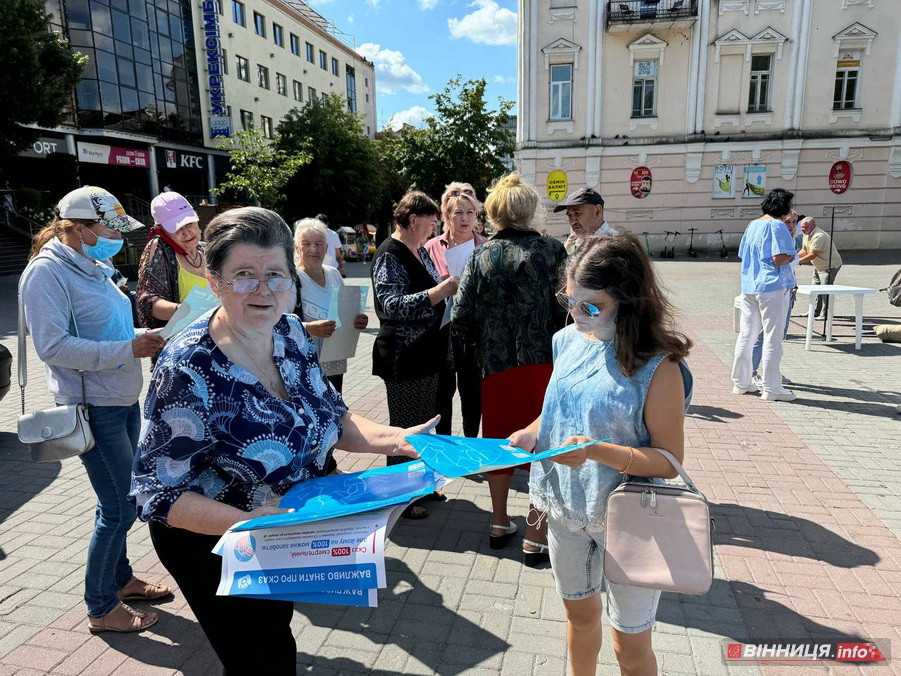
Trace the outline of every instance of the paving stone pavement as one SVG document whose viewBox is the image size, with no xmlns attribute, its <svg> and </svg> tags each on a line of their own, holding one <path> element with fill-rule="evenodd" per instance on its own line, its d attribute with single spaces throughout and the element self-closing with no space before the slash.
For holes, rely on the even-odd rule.
<svg viewBox="0 0 901 676">
<path fill-rule="evenodd" d="M 839 320 L 835 344 L 816 343 L 808 353 L 796 337 L 787 344 L 783 370 L 800 399 L 791 403 L 767 403 L 754 396 L 732 396 L 729 379 L 732 345 L 731 300 L 738 288 L 734 262 L 666 261 L 656 267 L 680 314 L 680 325 L 697 342 L 689 361 L 696 379 L 693 406 L 686 421 L 687 469 L 712 502 L 716 524 L 716 581 L 705 597 L 663 596 L 654 639 L 662 674 L 901 674 L 901 659 L 882 667 L 726 667 L 722 658 L 724 641 L 754 638 L 864 637 L 897 642 L 901 639 L 901 417 L 894 410 L 901 402 L 901 346 L 882 345 L 869 333 L 859 354 L 852 351 L 849 324 Z M 298 640 L 298 673 L 355 674 L 565 674 L 565 620 L 551 571 L 522 568 L 514 547 L 497 553 L 486 548 L 490 497 L 483 481 L 457 481 L 448 486 L 448 502 L 433 506 L 430 519 L 397 525 L 387 551 L 389 584 L 376 610 L 298 605 L 292 625 Z M 180 595 L 159 607 L 161 623 L 140 636 L 91 636 L 87 631 L 82 599 L 85 550 L 92 530 L 94 497 L 78 459 L 43 465 L 31 464 L 14 436 L 19 397 L 14 389 L 0 405 L 0 674 L 217 674 L 218 664 Z M 369 374 L 373 329 L 364 335 L 345 382 L 345 396 L 353 410 L 379 421 L 388 421 L 383 385 Z M 901 256 L 867 257 L 867 265 L 845 264 L 841 283 L 884 287 Z M 147 579 L 170 581 L 153 552 L 146 527 L 137 523 L 129 535 L 129 552 L 136 570 Z M 29 406 L 48 405 L 42 369 L 31 354 Z M 7 302 L 0 309 L 0 341 L 15 352 L 15 305 Z M 528 503 L 524 473 L 519 472 L 510 507 L 521 527 Z M 901 314 L 881 297 L 866 300 L 866 315 L 901 320 Z M 338 454 L 342 470 L 359 470 L 378 462 L 373 457 Z M 598 673 L 618 673 L 607 633 Z M 0 297 L 14 298 L 15 278 L 0 278 Z"/>
</svg>

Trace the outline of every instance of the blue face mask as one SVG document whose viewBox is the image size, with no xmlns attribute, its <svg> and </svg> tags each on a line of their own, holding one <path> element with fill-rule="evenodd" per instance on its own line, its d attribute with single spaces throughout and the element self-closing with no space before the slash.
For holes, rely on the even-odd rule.
<svg viewBox="0 0 901 676">
<path fill-rule="evenodd" d="M 114 239 L 98 236 L 96 243 L 89 245 L 85 243 L 82 244 L 82 250 L 85 255 L 96 260 L 104 260 L 111 259 L 120 252 L 124 244 L 124 239 Z"/>
</svg>

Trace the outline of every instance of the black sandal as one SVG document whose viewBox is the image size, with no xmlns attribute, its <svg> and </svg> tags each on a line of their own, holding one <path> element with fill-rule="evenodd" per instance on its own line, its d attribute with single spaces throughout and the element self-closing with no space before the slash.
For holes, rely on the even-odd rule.
<svg viewBox="0 0 901 676">
<path fill-rule="evenodd" d="M 518 527 L 514 522 L 510 521 L 506 527 L 501 525 L 491 524 L 489 532 L 489 545 L 491 549 L 499 549 L 504 548 L 518 531 Z"/>
<path fill-rule="evenodd" d="M 548 545 L 540 543 L 527 539 L 523 539 L 522 559 L 523 565 L 531 568 L 535 568 L 545 563 L 549 563 L 549 552 Z M 537 551 L 530 551 L 526 549 L 526 546 L 537 548 Z"/>
</svg>

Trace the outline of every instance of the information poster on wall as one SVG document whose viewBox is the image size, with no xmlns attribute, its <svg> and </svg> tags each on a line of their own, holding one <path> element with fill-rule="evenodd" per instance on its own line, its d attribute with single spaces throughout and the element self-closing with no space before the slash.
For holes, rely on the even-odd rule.
<svg viewBox="0 0 901 676">
<path fill-rule="evenodd" d="M 732 164 L 720 164 L 715 166 L 713 178 L 713 198 L 717 199 L 735 198 L 735 166 Z"/>
<path fill-rule="evenodd" d="M 830 190 L 835 194 L 842 194 L 848 190 L 852 176 L 852 165 L 848 162 L 843 160 L 834 163 L 829 171 L 828 182 Z"/>
<path fill-rule="evenodd" d="M 760 199 L 766 194 L 766 174 L 767 170 L 765 165 L 753 164 L 755 165 L 746 165 L 744 169 L 744 188 L 742 194 L 742 198 L 755 199 Z"/>
<path fill-rule="evenodd" d="M 547 179 L 547 196 L 551 201 L 558 202 L 565 198 L 568 190 L 568 178 L 565 171 L 559 169 L 550 172 Z"/>
<path fill-rule="evenodd" d="M 647 166 L 640 166 L 633 169 L 630 179 L 630 189 L 633 196 L 638 199 L 642 199 L 646 197 L 651 193 L 652 185 L 652 172 Z"/>
</svg>

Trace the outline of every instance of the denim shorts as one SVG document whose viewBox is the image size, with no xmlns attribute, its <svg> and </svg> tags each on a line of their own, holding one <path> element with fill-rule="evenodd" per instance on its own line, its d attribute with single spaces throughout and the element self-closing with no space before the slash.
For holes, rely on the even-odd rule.
<svg viewBox="0 0 901 676">
<path fill-rule="evenodd" d="M 603 575 L 603 529 L 588 529 L 554 518 L 548 515 L 548 536 L 549 554 L 559 593 L 564 600 L 579 600 L 606 590 L 607 613 L 611 626 L 623 633 L 636 634 L 651 629 L 654 624 L 661 591 L 657 590 L 613 583 L 606 580 Z"/>
</svg>

